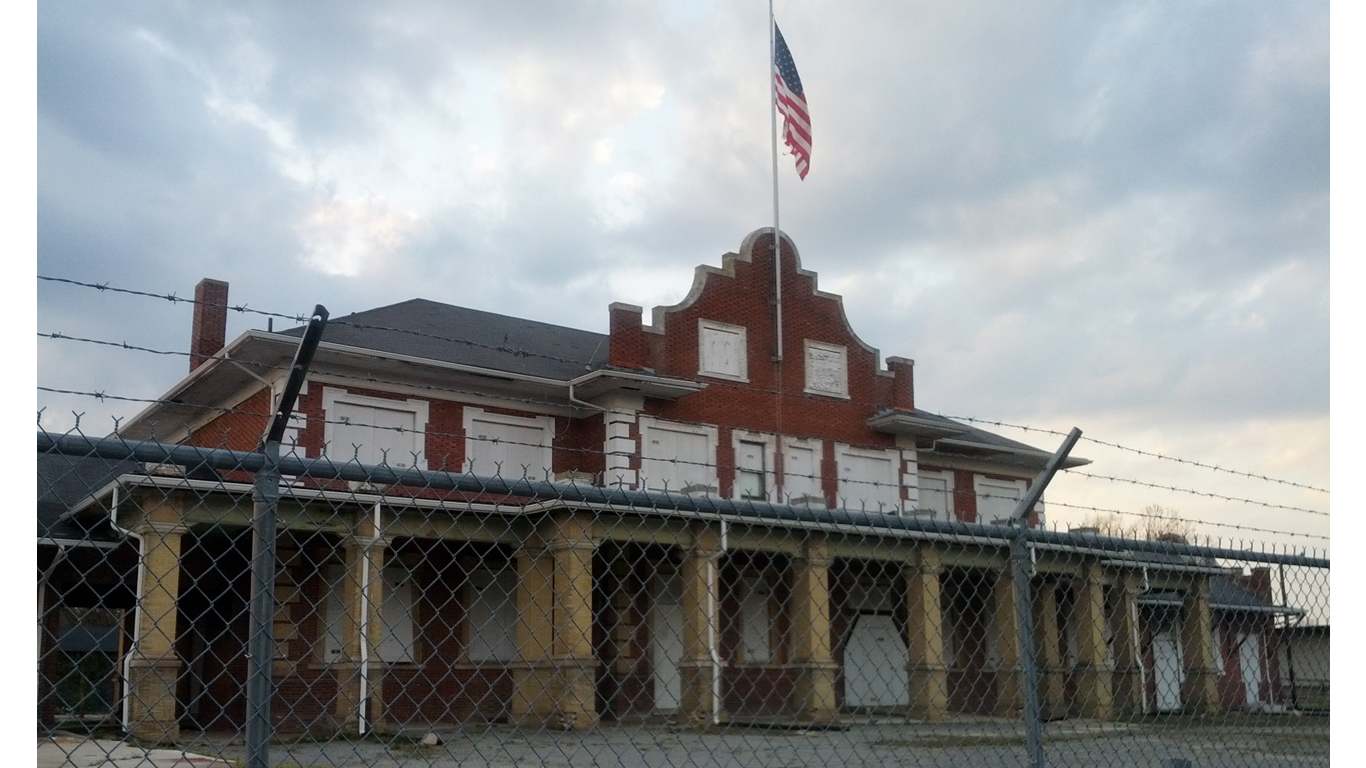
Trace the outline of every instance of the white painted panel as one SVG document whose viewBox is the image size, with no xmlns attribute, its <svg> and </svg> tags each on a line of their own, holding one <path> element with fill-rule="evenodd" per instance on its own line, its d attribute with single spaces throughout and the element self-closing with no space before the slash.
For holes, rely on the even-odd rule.
<svg viewBox="0 0 1366 768">
<path fill-rule="evenodd" d="M 530 479 L 540 481 L 546 480 L 549 469 L 551 437 L 541 424 L 517 424 L 487 418 L 475 417 L 470 419 L 467 429 L 467 446 L 466 471 L 481 475 L 497 476 L 511 480 Z"/>
<path fill-rule="evenodd" d="M 465 617 L 468 641 L 466 654 L 471 662 L 514 661 L 517 657 L 515 633 L 518 616 L 515 601 L 517 577 L 515 569 L 507 568 L 496 571 L 478 570 L 470 573 L 467 594 L 468 604 Z"/>
<path fill-rule="evenodd" d="M 741 616 L 742 631 L 741 644 L 744 661 L 750 663 L 765 663 L 771 661 L 770 632 L 770 587 L 765 580 L 757 576 L 747 576 L 742 579 Z"/>
<path fill-rule="evenodd" d="M 1023 481 L 996 480 L 978 477 L 975 481 L 977 499 L 978 521 L 989 524 L 999 520 L 1008 519 L 1024 492 Z"/>
<path fill-rule="evenodd" d="M 788 443 L 785 448 L 784 459 L 784 493 L 788 499 L 807 497 L 819 497 L 823 495 L 819 475 L 820 451 L 819 445 Z"/>
<path fill-rule="evenodd" d="M 747 361 L 746 334 L 744 328 L 706 321 L 701 321 L 699 325 L 699 374 L 744 380 L 747 376 Z"/>
<path fill-rule="evenodd" d="M 1156 705 L 1158 711 L 1175 711 L 1181 709 L 1182 703 L 1181 690 L 1184 674 L 1182 655 L 1179 643 L 1174 633 L 1169 630 L 1155 634 L 1152 645 L 1156 691 Z"/>
<path fill-rule="evenodd" d="M 948 479 L 942 476 L 936 476 L 920 475 L 918 479 L 919 489 L 918 510 L 931 511 L 935 519 L 952 519 L 952 510 Z"/>
<path fill-rule="evenodd" d="M 681 581 L 677 574 L 656 577 L 654 587 L 655 597 L 650 616 L 651 650 L 651 665 L 653 676 L 655 709 L 662 711 L 676 711 L 681 705 L 681 678 L 678 666 L 683 657 L 683 619 L 681 601 Z"/>
<path fill-rule="evenodd" d="M 713 486 L 713 464 L 711 441 L 706 433 L 678 430 L 654 424 L 645 429 L 642 468 L 649 489 L 681 492 L 691 486 Z"/>
<path fill-rule="evenodd" d="M 329 418 L 334 420 L 328 454 L 338 461 L 358 460 L 362 464 L 386 464 L 396 468 L 407 468 L 414 465 L 414 452 L 417 451 L 416 414 L 412 411 L 377 407 L 346 402 L 338 402 Z"/>
<path fill-rule="evenodd" d="M 900 489 L 898 484 L 897 463 L 899 459 L 894 453 L 842 452 L 838 455 L 839 487 L 839 499 L 841 506 L 851 509 L 878 512 L 894 512 L 900 509 Z"/>
<path fill-rule="evenodd" d="M 885 707 L 909 704 L 909 689 L 907 666 L 909 659 L 908 649 L 891 615 L 866 613 L 858 616 L 845 649 L 845 697 L 847 706 Z"/>
<path fill-rule="evenodd" d="M 1261 690 L 1263 682 L 1263 673 L 1262 662 L 1263 648 L 1261 636 L 1255 633 L 1239 633 L 1239 667 L 1245 690 L 1245 702 L 1249 705 L 1255 705 L 1261 703 Z"/>
<path fill-rule="evenodd" d="M 409 569 L 399 564 L 390 564 L 383 568 L 383 591 L 380 618 L 381 624 L 379 654 L 381 661 L 393 663 L 414 661 L 414 614 L 416 589 L 415 576 Z"/>
</svg>

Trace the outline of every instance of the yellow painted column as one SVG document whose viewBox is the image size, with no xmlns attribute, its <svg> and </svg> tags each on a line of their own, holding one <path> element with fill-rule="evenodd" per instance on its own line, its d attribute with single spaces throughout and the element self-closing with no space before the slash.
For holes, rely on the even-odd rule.
<svg viewBox="0 0 1366 768">
<path fill-rule="evenodd" d="M 516 558 L 518 577 L 516 596 L 518 619 L 515 633 L 520 659 L 513 667 L 514 690 L 511 705 L 511 718 L 514 723 L 538 726 L 544 724 L 554 706 L 549 694 L 552 665 L 550 661 L 554 630 L 554 559 L 546 548 L 529 547 L 518 551 Z"/>
<path fill-rule="evenodd" d="M 922 543 L 918 546 L 915 563 L 905 567 L 904 572 L 907 588 L 907 622 L 910 642 L 908 672 L 910 710 L 913 717 L 933 721 L 943 719 L 947 713 L 947 677 L 948 665 L 944 656 L 943 632 L 944 628 L 941 592 L 941 575 L 943 570 L 939 552 L 930 545 Z"/>
<path fill-rule="evenodd" d="M 793 561 L 792 607 L 793 663 L 797 673 L 795 694 L 799 718 L 812 722 L 830 722 L 838 718 L 834 685 L 838 665 L 833 661 L 831 637 L 831 608 L 829 594 L 829 567 L 832 561 L 827 543 L 823 536 L 814 533 L 804 546 L 802 554 Z"/>
<path fill-rule="evenodd" d="M 1002 716 L 1015 716 L 1023 711 L 1023 693 L 1020 682 L 1022 672 L 1020 662 L 1018 634 L 1018 613 L 1015 606 L 1015 589 L 1011 571 L 1008 564 L 1005 570 L 998 573 L 993 588 L 993 616 L 990 642 L 994 643 L 996 660 L 993 670 L 996 699 L 995 714 Z"/>
<path fill-rule="evenodd" d="M 1209 576 L 1197 573 L 1190 588 L 1186 591 L 1182 607 L 1182 647 L 1185 666 L 1185 679 L 1183 685 L 1183 697 L 1184 709 L 1187 713 L 1208 714 L 1218 712 L 1220 708 L 1217 689 L 1218 670 L 1215 662 L 1210 607 L 1210 591 Z"/>
<path fill-rule="evenodd" d="M 1102 566 L 1097 562 L 1087 562 L 1082 567 L 1082 575 L 1077 587 L 1076 615 L 1078 663 L 1076 668 L 1078 705 L 1080 715 L 1087 718 L 1106 719 L 1113 717 L 1113 701 L 1110 670 L 1106 663 L 1106 627 L 1105 592 Z"/>
<path fill-rule="evenodd" d="M 385 669 L 379 658 L 382 627 L 381 609 L 384 589 L 383 570 L 389 541 L 373 535 L 356 535 L 343 542 L 344 570 L 340 586 L 342 610 L 340 657 L 331 665 L 337 677 L 338 691 L 334 712 L 337 723 L 344 732 L 354 733 L 360 730 L 363 715 L 367 732 L 383 724 L 383 680 Z M 366 524 L 363 528 L 368 533 L 373 529 Z"/>
<path fill-rule="evenodd" d="M 1126 572 L 1117 577 L 1116 583 L 1110 592 L 1110 608 L 1111 624 L 1114 630 L 1113 644 L 1115 663 L 1113 682 L 1115 711 L 1117 716 L 1134 716 L 1142 714 L 1144 693 L 1140 651 L 1138 643 L 1138 619 L 1137 598 L 1139 590 L 1136 574 Z"/>
<path fill-rule="evenodd" d="M 523 725 L 582 731 L 596 725 L 596 664 L 592 642 L 592 561 L 596 546 L 592 533 L 592 516 L 566 513 L 547 521 L 540 537 L 546 545 L 542 552 L 528 550 L 525 557 L 519 557 L 519 575 L 518 604 L 522 616 L 517 633 L 523 658 L 514 674 L 513 720 Z"/>
<path fill-rule="evenodd" d="M 165 503 L 147 512 L 148 516 L 132 530 L 141 540 L 138 606 L 133 649 L 128 662 L 128 726 L 132 735 L 140 740 L 152 742 L 172 742 L 179 738 L 176 692 L 181 663 L 175 648 L 182 540 L 187 528 L 179 522 L 179 510 Z"/>
<path fill-rule="evenodd" d="M 714 717 L 722 714 L 717 700 L 719 668 L 719 659 L 712 659 L 712 648 L 719 640 L 719 570 L 722 553 L 719 546 L 719 533 L 715 526 L 699 526 L 695 528 L 693 546 L 685 552 L 680 572 L 682 590 L 681 603 L 683 618 L 683 657 L 679 666 L 681 682 L 681 704 L 680 721 L 699 726 L 710 724 Z"/>
<path fill-rule="evenodd" d="M 1060 633 L 1058 620 L 1057 583 L 1049 578 L 1040 583 L 1034 594 L 1034 614 L 1037 661 L 1040 671 L 1039 681 L 1040 685 L 1039 696 L 1042 716 L 1046 721 L 1067 716 L 1067 704 L 1065 698 L 1065 671 L 1060 650 Z"/>
</svg>

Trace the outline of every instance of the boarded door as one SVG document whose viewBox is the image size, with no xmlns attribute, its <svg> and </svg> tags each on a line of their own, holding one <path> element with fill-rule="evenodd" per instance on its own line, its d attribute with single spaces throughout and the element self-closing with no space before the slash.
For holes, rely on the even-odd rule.
<svg viewBox="0 0 1366 768">
<path fill-rule="evenodd" d="M 1180 646 L 1174 633 L 1169 630 L 1154 635 L 1152 648 L 1153 652 L 1157 710 L 1161 712 L 1179 710 L 1181 706 L 1181 687 L 1184 676 Z"/>
<path fill-rule="evenodd" d="M 866 613 L 858 616 L 845 649 L 845 697 L 847 706 L 866 707 L 887 707 L 909 704 L 907 665 L 909 661 L 908 649 L 891 615 Z"/>
<path fill-rule="evenodd" d="M 655 709 L 659 711 L 676 711 L 681 705 L 681 679 L 678 666 L 683 656 L 681 582 L 677 574 L 657 576 L 650 624 L 651 640 L 651 665 L 653 676 Z"/>
</svg>

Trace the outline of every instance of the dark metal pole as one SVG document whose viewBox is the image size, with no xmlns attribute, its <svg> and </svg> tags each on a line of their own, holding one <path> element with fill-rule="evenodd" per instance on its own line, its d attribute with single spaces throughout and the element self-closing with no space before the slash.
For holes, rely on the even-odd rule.
<svg viewBox="0 0 1366 768">
<path fill-rule="evenodd" d="M 269 744 L 272 733 L 271 702 L 273 695 L 272 665 L 274 654 L 274 639 L 277 515 L 281 474 L 279 470 L 280 443 L 328 318 L 327 310 L 318 304 L 296 352 L 289 376 L 272 419 L 265 432 L 259 450 L 265 462 L 255 475 L 253 494 L 253 535 L 249 608 L 248 659 L 246 701 L 245 768 L 269 768 Z"/>
<path fill-rule="evenodd" d="M 1010 523 L 1016 528 L 1011 545 L 1010 558 L 1016 605 L 1017 644 L 1020 649 L 1027 761 L 1030 768 L 1044 768 L 1045 762 L 1042 740 L 1042 723 L 1038 689 L 1039 676 L 1034 638 L 1034 625 L 1030 563 L 1028 515 L 1081 436 L 1081 430 L 1073 428 L 1012 512 Z"/>
<path fill-rule="evenodd" d="M 271 441 L 262 446 L 267 465 L 256 474 L 254 483 L 253 544 L 251 567 L 251 591 L 249 609 L 248 667 L 246 693 L 247 712 L 245 742 L 246 752 L 245 768 L 268 768 L 271 732 L 272 664 L 274 649 L 273 627 L 275 606 L 276 532 L 280 474 L 278 468 L 279 442 Z"/>
<path fill-rule="evenodd" d="M 1032 593 L 1029 569 L 1030 560 L 1025 527 L 1019 527 L 1012 543 L 1010 556 L 1016 603 L 1017 641 L 1020 649 L 1027 759 L 1030 768 L 1041 768 L 1045 765 L 1042 741 L 1041 709 L 1038 692 L 1039 677 L 1034 638 L 1034 620 L 1032 608 Z"/>
</svg>

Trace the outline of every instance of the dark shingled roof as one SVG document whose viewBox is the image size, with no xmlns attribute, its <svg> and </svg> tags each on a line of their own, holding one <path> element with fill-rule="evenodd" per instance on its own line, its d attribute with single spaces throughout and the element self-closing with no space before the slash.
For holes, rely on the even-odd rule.
<svg viewBox="0 0 1366 768">
<path fill-rule="evenodd" d="M 77 521 L 62 518 L 70 510 L 84 502 L 119 475 L 141 472 L 141 464 L 131 461 L 115 461 L 91 457 L 73 457 L 55 454 L 39 454 L 37 464 L 37 534 L 39 538 L 48 538 L 118 540 L 111 533 L 87 531 Z"/>
<path fill-rule="evenodd" d="M 329 320 L 322 339 L 326 342 L 563 381 L 567 381 L 607 365 L 609 346 L 607 335 L 446 304 L 423 299 L 410 300 Z M 287 335 L 302 336 L 303 327 L 283 331 Z"/>
</svg>

